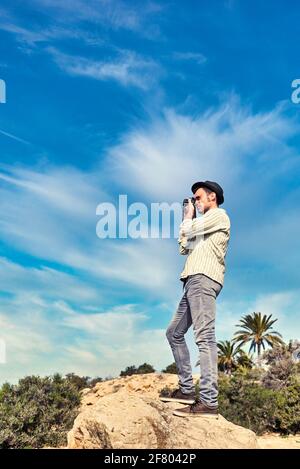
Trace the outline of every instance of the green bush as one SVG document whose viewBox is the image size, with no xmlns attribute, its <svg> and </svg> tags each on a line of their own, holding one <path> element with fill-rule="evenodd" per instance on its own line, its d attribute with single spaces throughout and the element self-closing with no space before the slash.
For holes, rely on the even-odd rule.
<svg viewBox="0 0 300 469">
<path fill-rule="evenodd" d="M 68 431 L 72 428 L 74 420 L 78 412 L 78 407 L 80 403 L 80 396 L 78 388 L 74 383 L 67 378 L 63 378 L 58 373 L 51 377 L 29 376 L 21 379 L 17 385 L 4 384 L 0 391 L 0 419 L 1 423 L 0 434 L 0 448 L 40 448 L 44 446 L 54 446 L 54 447 L 66 445 L 67 440 L 66 437 Z"/>
<path fill-rule="evenodd" d="M 250 429 L 259 434 L 269 431 L 275 431 L 284 434 L 300 432 L 300 384 L 295 376 L 293 382 L 279 390 L 264 387 L 261 379 L 264 371 L 257 369 L 249 371 L 245 370 L 236 373 L 230 378 L 224 375 L 219 377 L 219 406 L 221 414 L 230 421 L 236 424 Z"/>
<path fill-rule="evenodd" d="M 90 378 L 86 376 L 87 377 L 81 377 L 73 373 L 70 373 L 65 376 L 67 380 L 71 383 L 75 385 L 75 386 L 79 391 L 84 388 L 86 388 L 90 386 Z"/>
<path fill-rule="evenodd" d="M 300 432 L 300 384 L 298 379 L 294 378 L 287 387 L 281 389 L 279 393 L 278 400 L 278 406 L 275 412 L 275 418 L 276 424 L 274 430 L 286 434 L 290 433 L 295 434 Z"/>
<path fill-rule="evenodd" d="M 173 363 L 169 365 L 164 369 L 163 368 L 162 373 L 178 374 L 177 366 L 176 365 L 174 361 Z"/>
<path fill-rule="evenodd" d="M 143 374 L 156 372 L 152 365 L 145 363 L 136 368 L 137 367 L 135 365 L 126 367 L 126 369 L 120 372 L 120 377 L 129 376 L 136 374 Z"/>
</svg>

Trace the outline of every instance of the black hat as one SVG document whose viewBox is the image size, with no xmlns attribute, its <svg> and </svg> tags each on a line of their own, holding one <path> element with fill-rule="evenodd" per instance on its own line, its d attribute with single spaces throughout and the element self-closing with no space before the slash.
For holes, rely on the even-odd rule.
<svg viewBox="0 0 300 469">
<path fill-rule="evenodd" d="M 199 188 L 203 187 L 207 188 L 216 193 L 216 194 L 218 205 L 221 205 L 224 201 L 224 197 L 223 190 L 220 185 L 215 182 L 209 181 L 205 181 L 203 182 L 198 182 L 194 183 L 191 189 L 191 190 L 194 194 Z"/>
</svg>

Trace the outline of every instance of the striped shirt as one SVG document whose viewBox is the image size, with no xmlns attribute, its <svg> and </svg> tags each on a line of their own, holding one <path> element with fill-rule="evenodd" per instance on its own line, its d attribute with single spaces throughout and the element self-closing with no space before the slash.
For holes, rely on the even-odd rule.
<svg viewBox="0 0 300 469">
<path fill-rule="evenodd" d="M 202 273 L 221 284 L 223 287 L 225 270 L 225 260 L 230 234 L 230 220 L 225 210 L 218 207 L 210 209 L 203 215 L 194 219 L 184 219 L 180 226 L 179 237 L 178 241 L 180 254 L 187 256 L 184 268 L 181 274 L 180 278 L 183 282 L 187 276 Z"/>
</svg>

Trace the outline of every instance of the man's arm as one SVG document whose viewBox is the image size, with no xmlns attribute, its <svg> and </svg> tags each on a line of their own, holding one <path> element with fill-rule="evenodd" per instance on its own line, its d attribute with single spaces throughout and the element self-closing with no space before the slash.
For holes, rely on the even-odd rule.
<svg viewBox="0 0 300 469">
<path fill-rule="evenodd" d="M 224 231 L 230 229 L 230 222 L 228 217 L 223 213 L 218 210 L 208 210 L 204 215 L 198 218 L 193 219 L 187 218 L 184 219 L 180 226 L 179 239 L 183 237 L 189 240 L 196 236 L 202 236 L 213 233 L 217 231 Z"/>
<path fill-rule="evenodd" d="M 186 248 L 187 242 L 188 242 L 187 238 L 183 237 L 179 237 L 178 241 L 179 247 L 179 252 L 181 255 L 185 255 L 189 254 L 190 249 Z"/>
<path fill-rule="evenodd" d="M 182 255 L 188 255 L 194 248 L 194 244 L 193 246 L 192 241 L 196 241 L 196 237 L 195 236 L 190 239 L 189 239 L 185 236 L 181 234 L 181 231 L 178 239 L 179 247 L 179 253 Z"/>
</svg>

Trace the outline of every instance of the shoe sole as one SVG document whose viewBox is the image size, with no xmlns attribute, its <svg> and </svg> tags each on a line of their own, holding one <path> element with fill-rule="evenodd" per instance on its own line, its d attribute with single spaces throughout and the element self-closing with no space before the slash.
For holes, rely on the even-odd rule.
<svg viewBox="0 0 300 469">
<path fill-rule="evenodd" d="M 174 412 L 173 410 L 173 415 L 183 417 L 203 417 L 216 419 L 220 418 L 218 414 L 204 413 L 191 413 L 187 414 L 186 412 L 182 412 L 179 410 L 175 410 Z"/>
<path fill-rule="evenodd" d="M 195 399 L 180 399 L 164 397 L 162 397 L 159 399 L 163 402 L 173 402 L 185 404 L 193 404 L 195 401 Z"/>
</svg>

